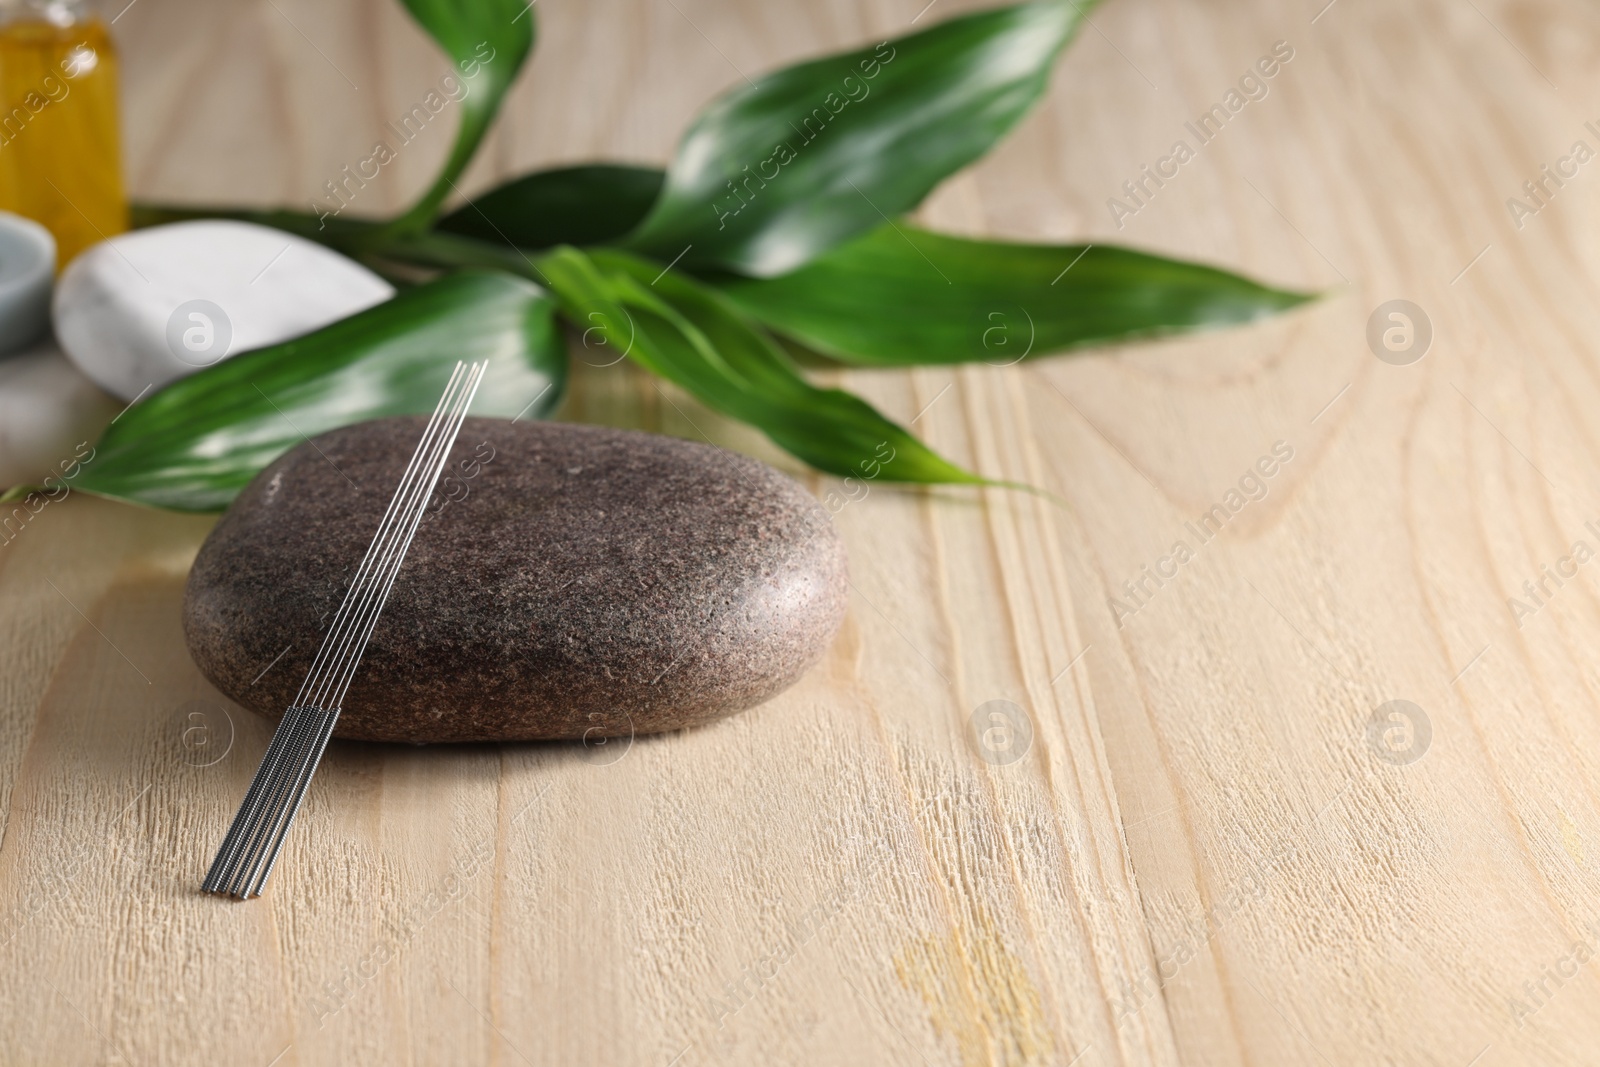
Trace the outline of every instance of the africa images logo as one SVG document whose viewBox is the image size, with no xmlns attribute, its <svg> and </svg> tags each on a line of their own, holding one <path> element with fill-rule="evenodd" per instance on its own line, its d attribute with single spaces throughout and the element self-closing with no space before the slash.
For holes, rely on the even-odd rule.
<svg viewBox="0 0 1600 1067">
<path fill-rule="evenodd" d="M 1168 553 L 1161 556 L 1153 564 L 1142 565 L 1137 575 L 1123 582 L 1121 591 L 1125 596 L 1108 596 L 1108 604 L 1113 611 L 1118 628 L 1149 604 L 1161 589 L 1179 577 L 1181 569 L 1195 559 L 1201 548 L 1220 534 L 1229 521 L 1252 503 L 1266 499 L 1270 492 L 1270 481 L 1295 455 L 1294 447 L 1280 439 L 1272 445 L 1271 452 L 1258 458 L 1223 495 L 1221 500 L 1214 504 L 1199 517 L 1184 524 L 1184 536 L 1174 541 Z"/>
</svg>

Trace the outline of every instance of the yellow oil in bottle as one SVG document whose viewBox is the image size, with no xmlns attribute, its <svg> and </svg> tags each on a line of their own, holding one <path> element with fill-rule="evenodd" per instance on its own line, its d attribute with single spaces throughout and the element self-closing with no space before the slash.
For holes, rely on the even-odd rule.
<svg viewBox="0 0 1600 1067">
<path fill-rule="evenodd" d="M 88 245 L 127 230 L 127 206 L 121 178 L 116 53 L 106 26 L 98 18 L 61 17 L 76 5 L 51 4 L 41 7 L 26 5 L 0 26 L 0 208 L 36 220 L 52 232 L 58 245 L 58 271 Z"/>
</svg>

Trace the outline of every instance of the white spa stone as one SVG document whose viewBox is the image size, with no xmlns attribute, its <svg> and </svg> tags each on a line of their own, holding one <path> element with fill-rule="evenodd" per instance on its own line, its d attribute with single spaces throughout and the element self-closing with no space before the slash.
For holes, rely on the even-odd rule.
<svg viewBox="0 0 1600 1067">
<path fill-rule="evenodd" d="M 77 471 L 77 461 L 86 457 L 103 430 L 124 406 L 85 377 L 49 339 L 23 353 L 0 360 L 0 490 L 16 485 L 38 485 L 51 474 L 58 480 Z"/>
<path fill-rule="evenodd" d="M 39 339 L 48 328 L 51 287 L 55 264 L 56 246 L 51 233 L 36 222 L 8 212 L 0 212 L 0 355 L 23 349 Z"/>
<path fill-rule="evenodd" d="M 203 220 L 154 227 L 125 234 L 94 245 L 73 260 L 56 284 L 52 313 L 56 337 L 73 362 L 103 388 L 127 401 L 233 355 L 305 334 L 393 297 L 394 289 L 367 268 L 318 244 L 276 229 L 235 221 Z"/>
</svg>

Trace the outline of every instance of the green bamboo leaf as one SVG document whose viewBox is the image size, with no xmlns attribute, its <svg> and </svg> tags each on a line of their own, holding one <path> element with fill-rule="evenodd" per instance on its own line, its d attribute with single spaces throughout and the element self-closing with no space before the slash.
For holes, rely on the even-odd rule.
<svg viewBox="0 0 1600 1067">
<path fill-rule="evenodd" d="M 491 359 L 472 411 L 478 415 L 538 417 L 555 407 L 565 380 L 566 363 L 551 296 L 531 282 L 499 272 L 464 271 L 404 292 L 388 302 L 294 340 L 239 355 L 174 383 L 131 408 L 109 427 L 72 485 L 101 495 L 179 510 L 221 510 L 257 472 L 290 447 L 327 430 L 377 417 L 430 412 L 456 360 Z"/>
<path fill-rule="evenodd" d="M 326 245 L 388 276 L 390 281 L 403 289 L 417 283 L 416 271 L 397 273 L 388 269 L 396 264 L 433 270 L 484 268 L 525 276 L 531 273 L 531 261 L 520 249 L 507 245 L 504 240 L 485 241 L 430 229 L 417 233 L 394 233 L 380 220 L 353 217 L 323 218 L 310 214 L 278 209 L 261 210 L 219 207 L 202 208 L 134 202 L 130 207 L 130 217 L 135 228 L 203 218 L 224 218 L 277 228 Z"/>
<path fill-rule="evenodd" d="M 500 107 L 503 98 L 532 49 L 536 35 L 534 5 L 524 0 L 401 0 L 422 28 L 437 42 L 456 65 L 466 91 L 460 102 L 461 118 L 454 144 L 435 182 L 416 204 L 392 224 L 397 232 L 415 232 L 431 223 L 440 205 L 455 188 L 455 181 L 469 162 Z"/>
<path fill-rule="evenodd" d="M 508 242 L 522 249 L 541 250 L 561 244 L 590 245 L 616 240 L 634 229 L 649 211 L 659 193 L 666 174 L 659 169 L 622 164 L 592 163 L 533 172 L 495 187 L 438 219 L 430 233 L 475 239 L 504 251 Z M 387 221 L 345 214 L 311 213 L 288 210 L 134 202 L 129 208 L 133 226 L 142 227 L 203 218 L 229 218 L 282 229 L 353 255 L 373 249 L 392 251 L 394 236 Z M 405 240 L 416 241 L 421 234 L 405 234 Z"/>
<path fill-rule="evenodd" d="M 641 227 L 624 242 L 630 248 L 695 267 L 717 266 L 764 278 L 780 274 L 918 204 L 937 183 L 987 152 L 1043 93 L 1053 60 L 1075 31 L 1088 2 L 1043 0 L 961 17 L 892 42 L 791 67 L 735 89 L 714 101 L 685 133 L 669 171 L 664 192 Z"/>
<path fill-rule="evenodd" d="M 768 280 L 724 277 L 717 286 L 746 313 L 779 332 L 842 361 L 862 365 L 914 365 L 984 361 L 998 364 L 1078 347 L 1251 321 L 1299 305 L 1314 295 L 1264 287 L 1248 279 L 1210 267 L 1110 246 L 1021 244 L 960 239 L 893 223 L 834 250 L 791 274 Z"/>
<path fill-rule="evenodd" d="M 609 345 L 645 369 L 680 386 L 712 408 L 757 427 L 781 447 L 818 470 L 843 476 L 901 482 L 989 484 L 943 458 L 859 398 L 838 389 L 819 389 L 806 381 L 772 340 L 746 321 L 719 295 L 682 276 L 621 252 L 597 251 L 592 257 L 566 246 L 541 258 L 540 265 L 570 319 L 586 328 L 585 343 Z"/>
<path fill-rule="evenodd" d="M 658 169 L 615 164 L 586 164 L 530 173 L 487 192 L 437 222 L 435 229 L 498 244 L 509 242 L 525 249 L 546 249 L 560 244 L 591 245 L 614 240 L 633 230 L 646 215 L 660 192 L 665 174 Z"/>
</svg>

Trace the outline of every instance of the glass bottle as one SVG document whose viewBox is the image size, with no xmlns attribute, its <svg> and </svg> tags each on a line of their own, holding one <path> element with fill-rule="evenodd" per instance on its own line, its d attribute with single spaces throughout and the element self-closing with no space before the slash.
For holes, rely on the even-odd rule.
<svg viewBox="0 0 1600 1067">
<path fill-rule="evenodd" d="M 127 230 L 127 208 L 121 172 L 116 53 L 107 26 L 83 0 L 0 0 L 0 208 L 38 221 L 51 231 L 58 245 L 57 270 L 63 269 L 84 247 Z"/>
</svg>

